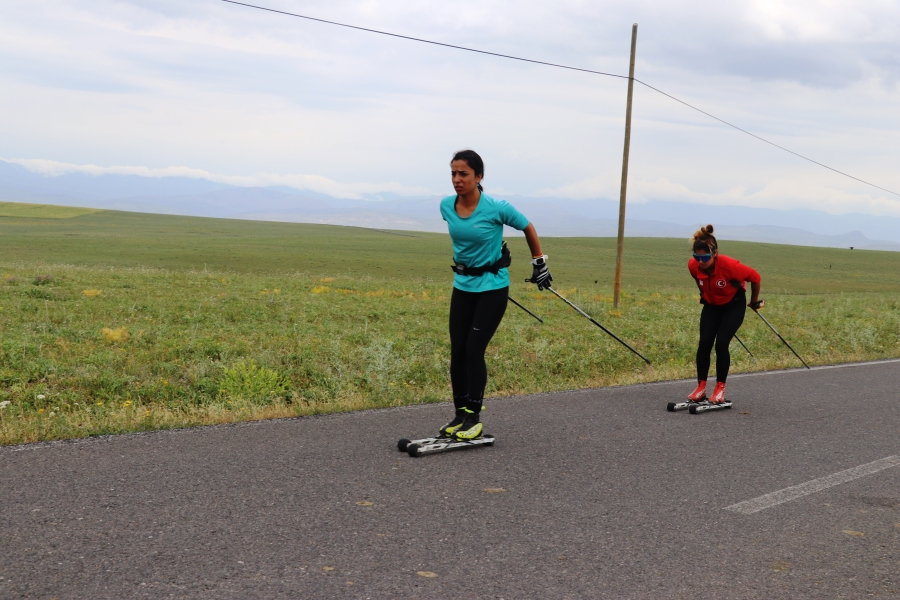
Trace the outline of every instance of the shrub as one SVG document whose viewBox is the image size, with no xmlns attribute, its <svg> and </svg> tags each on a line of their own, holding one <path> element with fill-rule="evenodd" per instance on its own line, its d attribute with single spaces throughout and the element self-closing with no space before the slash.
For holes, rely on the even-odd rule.
<svg viewBox="0 0 900 600">
<path fill-rule="evenodd" d="M 242 400 L 257 404 L 266 404 L 277 398 L 286 396 L 287 390 L 287 384 L 279 373 L 271 369 L 258 366 L 254 360 L 242 361 L 224 369 L 224 374 L 221 382 L 220 393 L 223 397 L 229 400 Z"/>
<path fill-rule="evenodd" d="M 58 300 L 63 299 L 63 296 L 59 293 L 53 290 L 49 290 L 34 288 L 28 288 L 24 291 L 24 295 L 28 297 L 43 300 Z"/>
</svg>

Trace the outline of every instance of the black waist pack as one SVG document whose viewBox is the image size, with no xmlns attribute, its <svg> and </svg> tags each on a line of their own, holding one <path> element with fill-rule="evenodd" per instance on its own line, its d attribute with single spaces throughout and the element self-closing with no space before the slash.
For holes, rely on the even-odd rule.
<svg viewBox="0 0 900 600">
<path fill-rule="evenodd" d="M 500 269 L 509 267 L 511 263 L 511 256 L 506 242 L 502 242 L 501 257 L 495 262 L 489 265 L 478 267 L 469 267 L 465 265 L 454 262 L 451 268 L 457 274 L 468 276 L 479 276 L 489 272 L 494 274 L 498 273 Z"/>
</svg>

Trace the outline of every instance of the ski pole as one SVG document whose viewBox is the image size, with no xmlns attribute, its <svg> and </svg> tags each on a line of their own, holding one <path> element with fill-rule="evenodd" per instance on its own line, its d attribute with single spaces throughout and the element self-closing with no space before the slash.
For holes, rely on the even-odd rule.
<svg viewBox="0 0 900 600">
<path fill-rule="evenodd" d="M 561 295 L 554 289 L 548 285 L 546 288 L 587 319 L 592 323 L 601 329 L 632 352 L 643 360 L 649 365 L 652 363 L 646 358 L 594 319 L 578 307 Z"/>
<path fill-rule="evenodd" d="M 510 301 L 517 306 L 543 324 L 543 320 L 538 317 L 522 305 L 516 301 L 511 297 L 508 297 L 509 301 Z"/>
<path fill-rule="evenodd" d="M 756 313 L 768 326 L 775 334 L 791 351 L 801 362 L 807 369 L 811 369 L 807 364 L 796 352 L 769 322 L 757 309 L 753 309 Z"/>
<path fill-rule="evenodd" d="M 739 337 L 735 334 L 734 337 L 740 344 L 748 353 L 751 357 L 751 358 L 755 358 L 753 354 L 749 350 Z"/>
</svg>

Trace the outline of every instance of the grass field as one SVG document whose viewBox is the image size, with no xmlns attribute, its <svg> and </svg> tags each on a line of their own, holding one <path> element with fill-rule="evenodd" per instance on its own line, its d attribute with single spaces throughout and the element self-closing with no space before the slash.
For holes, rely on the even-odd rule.
<svg viewBox="0 0 900 600">
<path fill-rule="evenodd" d="M 0 202 L 0 217 L 18 217 L 48 219 L 67 219 L 85 215 L 97 213 L 102 211 L 96 209 L 39 204 L 33 204 L 10 202 Z"/>
<path fill-rule="evenodd" d="M 102 211 L 62 219 L 20 215 L 0 217 L 3 245 L 0 290 L 0 381 L 0 444 L 444 400 L 449 397 L 446 320 L 451 284 L 449 237 L 437 234 L 375 231 L 355 228 L 208 219 Z M 542 326 L 512 305 L 489 351 L 490 396 L 687 377 L 692 377 L 698 307 L 696 290 L 686 270 L 687 240 L 627 239 L 623 303 L 619 310 L 611 309 L 614 239 L 560 238 L 544 240 L 558 289 L 654 361 L 650 369 L 557 299 L 521 282 L 529 273 L 524 240 L 513 238 L 512 296 L 546 320 Z M 756 267 L 762 274 L 767 317 L 811 364 L 900 356 L 898 304 L 900 254 L 742 243 L 720 240 L 722 251 Z M 756 356 L 755 362 L 738 347 L 731 348 L 735 371 L 788 367 L 800 364 L 751 312 L 739 334 Z"/>
</svg>

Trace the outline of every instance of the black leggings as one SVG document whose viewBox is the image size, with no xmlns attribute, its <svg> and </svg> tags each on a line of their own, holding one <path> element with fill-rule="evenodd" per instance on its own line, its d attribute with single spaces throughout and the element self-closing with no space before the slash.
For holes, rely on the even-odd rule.
<svg viewBox="0 0 900 600">
<path fill-rule="evenodd" d="M 454 288 L 451 297 L 449 324 L 451 343 L 450 373 L 454 398 L 461 398 L 468 394 L 468 398 L 473 401 L 478 401 L 483 399 L 487 378 L 487 371 L 485 361 L 485 353 L 487 346 L 499 325 L 506 310 L 508 297 L 508 286 L 501 289 L 482 292 L 467 292 Z"/>
<path fill-rule="evenodd" d="M 744 320 L 746 308 L 746 294 L 741 289 L 728 304 L 720 306 L 704 304 L 700 319 L 700 338 L 696 358 L 698 382 L 707 380 L 710 366 L 710 354 L 714 344 L 717 356 L 716 363 L 716 376 L 717 382 L 725 382 L 730 368 L 730 361 L 729 344 Z"/>
</svg>

